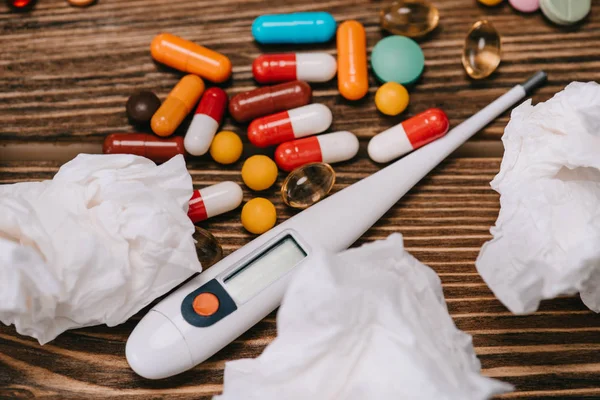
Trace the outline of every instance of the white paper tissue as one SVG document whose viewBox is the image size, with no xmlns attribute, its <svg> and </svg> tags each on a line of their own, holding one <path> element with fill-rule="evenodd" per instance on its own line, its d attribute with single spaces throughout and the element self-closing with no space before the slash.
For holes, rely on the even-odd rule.
<svg viewBox="0 0 600 400">
<path fill-rule="evenodd" d="M 530 100 L 517 107 L 512 113 L 503 137 L 505 152 L 500 171 L 490 185 L 500 194 L 501 210 L 495 227 L 491 229 L 493 239 L 484 245 L 477 261 L 478 270 L 495 295 L 514 313 L 529 313 L 537 310 L 540 300 L 580 291 L 583 302 L 591 309 L 600 313 L 600 85 L 593 83 L 576 83 L 571 84 L 548 101 L 532 106 Z"/>
<path fill-rule="evenodd" d="M 404 251 L 401 234 L 394 234 L 387 239 L 334 255 L 319 255 L 317 260 L 297 271 L 286 293 L 277 317 L 278 336 L 258 358 L 228 362 L 225 368 L 224 393 L 214 398 L 221 400 L 255 399 L 266 400 L 345 399 L 411 400 L 485 399 L 494 394 L 510 390 L 511 386 L 480 375 L 480 364 L 474 352 L 470 336 L 457 329 L 447 311 L 440 281 L 435 272 Z"/>
<path fill-rule="evenodd" d="M 14 323 L 19 333 L 37 338 L 42 345 L 68 329 L 105 323 L 111 327 L 123 322 L 157 297 L 165 293 L 196 272 L 201 270 L 192 236 L 195 228 L 186 213 L 192 190 L 192 182 L 182 156 L 178 156 L 159 166 L 145 158 L 128 155 L 80 155 L 62 167 L 51 181 L 0 185 L 0 321 L 8 325 Z"/>
</svg>

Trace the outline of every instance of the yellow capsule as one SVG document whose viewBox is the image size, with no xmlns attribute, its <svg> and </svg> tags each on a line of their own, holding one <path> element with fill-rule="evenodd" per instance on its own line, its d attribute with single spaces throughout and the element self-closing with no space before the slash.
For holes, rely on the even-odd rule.
<svg viewBox="0 0 600 400">
<path fill-rule="evenodd" d="M 479 20 L 471 28 L 466 37 L 462 57 L 462 63 L 465 70 L 470 77 L 474 79 L 482 79 L 491 75 L 497 68 L 501 61 L 501 39 L 500 35 L 493 25 L 488 20 Z"/>
<path fill-rule="evenodd" d="M 435 29 L 439 22 L 439 10 L 427 1 L 421 0 L 398 0 L 380 10 L 380 26 L 385 30 L 396 35 L 401 35 L 413 38 L 422 37 Z"/>
<path fill-rule="evenodd" d="M 205 86 L 201 78 L 195 75 L 187 75 L 182 78 L 172 90 L 160 107 L 153 116 L 151 120 L 151 127 L 154 133 L 160 136 L 164 137 L 172 135 L 194 106 L 198 101 L 204 90 Z"/>
<path fill-rule="evenodd" d="M 281 191 L 282 198 L 285 204 L 294 208 L 304 209 L 316 203 L 326 197 L 333 187 L 335 182 L 335 172 L 329 164 L 325 163 L 310 163 L 297 168 L 291 172 L 285 180 L 282 186 Z"/>
</svg>

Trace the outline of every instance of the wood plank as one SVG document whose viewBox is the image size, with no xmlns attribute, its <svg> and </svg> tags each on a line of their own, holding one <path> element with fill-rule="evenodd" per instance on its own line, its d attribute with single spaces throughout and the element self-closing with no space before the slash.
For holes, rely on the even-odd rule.
<svg viewBox="0 0 600 400">
<path fill-rule="evenodd" d="M 515 384 L 518 391 L 498 398 L 517 399 L 599 398 L 600 394 L 600 316 L 589 311 L 577 296 L 565 296 L 543 302 L 538 312 L 529 316 L 513 316 L 495 298 L 476 272 L 474 261 L 483 242 L 490 238 L 489 229 L 496 219 L 499 207 L 497 194 L 490 189 L 488 183 L 499 169 L 500 158 L 459 158 L 448 160 L 429 175 L 362 237 L 359 243 L 383 238 L 393 232 L 404 233 L 407 250 L 439 272 L 450 313 L 458 327 L 473 335 L 473 341 L 485 374 Z M 113 397 L 123 399 L 167 398 L 174 399 L 209 399 L 221 390 L 224 363 L 229 360 L 257 356 L 276 335 L 276 314 L 272 313 L 208 361 L 181 375 L 157 382 L 143 380 L 130 370 L 123 355 L 126 338 L 147 309 L 117 327 L 98 326 L 66 332 L 48 345 L 40 346 L 33 340 L 16 334 L 13 327 L 0 327 L 0 398 L 27 398 L 31 397 L 84 399 Z M 201 224 L 218 238 L 228 254 L 253 238 L 239 225 L 239 209 Z M 61 164 L 54 162 L 2 162 L 0 166 L 0 183 L 50 179 Z M 224 170 L 208 161 L 195 161 L 187 164 L 195 185 L 199 187 L 226 180 L 240 181 L 238 164 Z M 336 191 L 376 171 L 378 167 L 363 158 L 337 167 L 338 177 Z M 274 201 L 278 210 L 280 222 L 294 214 L 292 210 L 283 206 L 277 192 L 283 178 L 282 173 L 276 186 L 262 195 Z M 244 200 L 254 196 L 246 190 Z"/>
<path fill-rule="evenodd" d="M 339 21 L 355 18 L 366 25 L 369 50 L 384 36 L 378 25 L 378 11 L 384 2 L 360 0 L 329 0 L 312 4 L 299 0 L 281 2 L 276 0 L 214 1 L 206 0 L 169 2 L 162 0 L 99 1 L 96 5 L 86 8 L 69 7 L 64 0 L 43 0 L 30 13 L 12 14 L 3 4 L 0 13 L 0 143 L 85 143 L 99 153 L 101 140 L 107 133 L 131 131 L 124 112 L 125 100 L 136 90 L 153 90 L 163 99 L 182 74 L 154 63 L 149 55 L 149 44 L 153 36 L 163 31 L 168 31 L 212 48 L 229 56 L 234 64 L 233 78 L 223 86 L 230 95 L 256 87 L 251 75 L 251 62 L 259 53 L 295 50 L 321 50 L 336 54 L 335 43 L 313 46 L 259 46 L 252 39 L 249 26 L 255 17 L 264 13 L 319 10 L 329 10 Z M 376 112 L 373 99 L 378 84 L 371 75 L 369 95 L 359 102 L 347 102 L 337 93 L 335 81 L 314 86 L 314 99 L 332 107 L 334 115 L 332 130 L 351 130 L 364 141 L 381 131 L 429 107 L 441 107 L 447 111 L 453 126 L 476 112 L 510 87 L 537 70 L 546 69 L 551 82 L 534 96 L 536 101 L 545 100 L 573 80 L 596 80 L 600 64 L 600 21 L 596 18 L 590 18 L 575 27 L 559 27 L 547 22 L 540 13 L 529 15 L 517 13 L 506 4 L 493 8 L 476 5 L 474 0 L 440 0 L 435 2 L 441 12 L 441 24 L 434 33 L 420 42 L 426 57 L 426 70 L 421 80 L 411 91 L 411 103 L 407 111 L 398 117 L 386 117 Z M 489 79 L 474 82 L 468 79 L 461 66 L 460 57 L 465 34 L 473 22 L 482 18 L 490 19 L 503 35 L 504 57 L 499 70 Z M 475 142 L 499 139 L 508 120 L 508 112 L 475 137 Z M 243 132 L 246 128 L 227 118 L 223 128 Z M 600 13 L 600 3 L 594 1 L 592 15 Z M 31 152 L 24 148 L 20 152 L 31 158 Z M 178 131 L 181 135 L 187 128 L 188 121 Z"/>
</svg>

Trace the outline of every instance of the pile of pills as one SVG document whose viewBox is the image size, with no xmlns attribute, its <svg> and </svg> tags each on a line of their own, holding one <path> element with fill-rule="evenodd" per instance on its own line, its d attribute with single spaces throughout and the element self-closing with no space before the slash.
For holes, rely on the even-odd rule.
<svg viewBox="0 0 600 400">
<path fill-rule="evenodd" d="M 158 34 L 150 45 L 152 57 L 157 61 L 187 73 L 174 87 L 163 102 L 152 92 L 146 91 L 133 94 L 127 101 L 126 110 L 130 122 L 141 129 L 151 130 L 155 133 L 110 134 L 105 140 L 103 153 L 125 153 L 142 155 L 160 163 L 176 155 L 201 156 L 207 153 L 218 163 L 224 165 L 236 163 L 243 154 L 243 142 L 236 132 L 224 131 L 217 133 L 226 113 L 239 123 L 248 123 L 247 132 L 248 141 L 258 148 L 275 147 L 274 160 L 264 155 L 254 155 L 245 160 L 241 172 L 243 182 L 249 189 L 259 192 L 271 188 L 277 180 L 279 169 L 290 173 L 281 188 L 283 202 L 294 208 L 305 208 L 324 198 L 333 187 L 336 172 L 328 165 L 352 159 L 359 151 L 359 140 L 353 133 L 346 131 L 326 133 L 333 121 L 332 112 L 326 105 L 312 102 L 312 90 L 309 82 L 327 82 L 337 75 L 339 92 L 346 100 L 359 100 L 367 94 L 369 86 L 365 29 L 359 21 L 345 21 L 336 29 L 336 21 L 326 11 L 261 16 L 254 21 L 251 29 L 256 42 L 266 44 L 322 43 L 337 37 L 337 59 L 325 52 L 263 54 L 256 57 L 252 65 L 252 73 L 257 83 L 270 85 L 237 94 L 230 99 L 224 90 L 215 86 L 207 88 L 205 82 L 222 83 L 230 78 L 232 70 L 231 61 L 224 55 L 179 37 L 166 33 Z M 380 41 L 373 50 L 371 64 L 375 75 L 383 84 L 376 93 L 375 102 L 378 109 L 386 115 L 396 115 L 405 110 L 409 102 L 409 94 L 404 85 L 412 85 L 419 79 L 424 67 L 424 56 L 419 46 L 411 39 L 401 36 L 390 36 Z M 429 110 L 383 133 L 368 149 L 372 159 L 378 162 L 388 161 L 441 136 L 448 130 L 447 116 L 440 110 Z M 189 217 L 195 223 L 232 210 L 241 205 L 243 196 L 241 187 L 233 182 L 223 182 L 194 191 L 189 203 Z M 256 234 L 264 233 L 275 225 L 277 219 L 276 208 L 266 199 L 259 197 L 247 202 L 242 211 L 242 225 L 250 232 Z M 194 108 L 193 117 L 184 138 L 173 134 Z"/>
<path fill-rule="evenodd" d="M 242 157 L 244 144 L 237 132 L 225 131 L 218 132 L 227 112 L 237 123 L 248 123 L 247 138 L 252 145 L 260 148 L 274 147 L 274 159 L 258 154 L 245 160 L 241 172 L 243 182 L 251 190 L 260 192 L 272 187 L 277 180 L 279 170 L 290 172 L 281 189 L 284 203 L 294 208 L 305 208 L 324 198 L 333 187 L 336 172 L 328 165 L 352 159 L 359 151 L 359 141 L 353 133 L 344 131 L 326 133 L 334 119 L 329 106 L 312 102 L 312 83 L 328 82 L 337 75 L 339 94 L 348 101 L 361 100 L 369 91 L 368 59 L 365 27 L 354 19 L 338 24 L 328 12 L 299 12 L 256 17 L 251 29 L 254 39 L 260 44 L 316 44 L 336 40 L 337 58 L 325 51 L 261 54 L 252 62 L 252 75 L 261 87 L 235 95 L 230 99 L 225 91 L 217 86 L 207 87 L 206 82 L 217 84 L 229 81 L 233 66 L 228 56 L 167 32 L 157 35 L 150 44 L 150 52 L 155 61 L 186 73 L 162 102 L 153 92 L 144 91 L 133 94 L 126 103 L 126 113 L 131 124 L 150 133 L 116 133 L 105 137 L 103 152 L 137 154 L 161 163 L 179 154 L 189 157 L 209 154 L 215 162 L 224 165 L 234 164 Z M 435 29 L 439 22 L 439 11 L 425 0 L 398 0 L 380 11 L 381 28 L 395 34 L 378 41 L 372 50 L 370 61 L 374 76 L 381 84 L 375 95 L 375 106 L 383 115 L 396 116 L 409 106 L 409 89 L 418 82 L 424 70 L 425 58 L 420 46 L 412 39 L 422 37 Z M 373 161 L 383 163 L 391 161 L 446 134 L 449 129 L 448 117 L 442 110 L 434 108 L 421 113 L 373 137 L 368 144 L 368 154 Z M 488 21 L 478 21 L 469 32 L 463 54 L 463 63 L 468 75 L 477 79 L 489 76 L 500 63 L 500 35 Z M 243 190 L 234 182 L 224 182 L 194 191 L 189 203 L 189 216 L 194 223 L 235 209 L 242 204 Z M 521 12 L 531 12 L 540 8 L 554 22 L 566 24 L 582 18 L 589 12 L 590 1 L 554 0 L 509 0 Z M 249 232 L 259 234 L 273 228 L 277 218 L 275 206 L 267 200 L 259 197 L 249 201 L 242 210 L 242 223 Z M 193 116 L 184 138 L 173 134 L 192 112 Z M 14 7 L 25 7 L 33 2 L 25 0 L 12 0 Z M 478 0 L 492 7 L 503 0 Z M 75 5 L 87 5 L 90 0 L 70 0 Z"/>
<path fill-rule="evenodd" d="M 216 84 L 229 81 L 233 66 L 228 56 L 167 32 L 157 35 L 150 44 L 151 56 L 158 62 L 186 73 L 163 101 L 150 91 L 134 93 L 126 102 L 126 113 L 131 124 L 154 133 L 116 133 L 105 137 L 103 152 L 137 154 L 161 163 L 176 155 L 201 156 L 209 153 L 215 162 L 224 165 L 234 164 L 242 157 L 244 144 L 236 132 L 229 131 L 218 132 L 227 112 L 237 123 L 248 123 L 247 132 L 248 142 L 259 148 L 274 147 L 274 160 L 264 155 L 255 155 L 244 161 L 241 173 L 243 182 L 251 190 L 260 192 L 272 187 L 277 180 L 279 169 L 290 173 L 280 189 L 284 203 L 294 208 L 306 208 L 325 197 L 334 186 L 335 173 L 330 164 L 351 160 L 359 151 L 359 141 L 353 133 L 346 131 L 326 133 L 333 121 L 332 112 L 326 105 L 312 102 L 312 89 L 309 83 L 327 82 L 337 76 L 339 95 L 350 101 L 360 100 L 368 93 L 369 83 L 367 47 L 365 28 L 359 21 L 351 20 L 338 24 L 327 11 L 266 15 L 256 18 L 251 27 L 253 38 L 260 44 L 312 44 L 329 42 L 336 36 L 337 58 L 327 52 L 279 53 L 258 55 L 252 63 L 252 73 L 255 81 L 264 86 L 229 97 L 223 89 L 215 86 L 207 88 L 205 81 Z M 395 116 L 407 109 L 410 98 L 408 89 L 417 83 L 424 71 L 425 57 L 420 47 L 412 38 L 423 37 L 436 28 L 439 22 L 439 11 L 426 0 L 397 0 L 380 10 L 381 28 L 393 34 L 379 41 L 372 50 L 370 61 L 374 76 L 381 84 L 375 95 L 375 107 L 384 115 Z M 433 107 L 373 137 L 368 144 L 369 158 L 378 163 L 389 162 L 446 134 L 449 129 L 449 121 L 444 111 Z M 501 55 L 501 37 L 490 22 L 483 20 L 475 22 L 467 36 L 463 52 L 463 65 L 469 76 L 478 80 L 488 76 L 499 66 Z M 195 223 L 238 208 L 243 201 L 243 191 L 236 182 L 226 181 L 194 191 L 189 203 L 189 217 Z M 508 0 L 520 12 L 529 13 L 540 9 L 553 22 L 564 25 L 576 23 L 590 12 L 591 0 Z M 272 228 L 277 220 L 276 209 L 269 200 L 258 197 L 247 202 L 242 211 L 242 224 L 250 233 L 261 234 Z M 29 9 L 36 0 L 8 0 L 14 9 Z M 184 137 L 173 135 L 192 111 L 193 117 Z M 72 5 L 83 6 L 91 4 L 95 0 L 68 0 Z M 477 0 L 487 6 L 496 6 L 504 0 Z"/>
</svg>

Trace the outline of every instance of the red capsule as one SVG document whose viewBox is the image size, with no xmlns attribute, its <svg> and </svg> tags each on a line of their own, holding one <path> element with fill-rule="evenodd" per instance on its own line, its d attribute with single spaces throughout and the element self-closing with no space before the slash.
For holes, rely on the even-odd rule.
<svg viewBox="0 0 600 400">
<path fill-rule="evenodd" d="M 207 115 L 220 124 L 223 118 L 228 101 L 228 97 L 224 90 L 217 87 L 213 87 L 206 90 L 201 99 L 195 112 L 195 114 L 202 114 Z"/>
<path fill-rule="evenodd" d="M 185 136 L 184 143 L 186 151 L 190 154 L 196 156 L 204 155 L 208 150 L 221 122 L 227 106 L 228 98 L 226 92 L 219 88 L 214 87 L 205 91 L 199 103 L 192 121 Z"/>
<path fill-rule="evenodd" d="M 285 54 L 271 55 L 261 55 L 255 59 L 252 65 L 252 70 L 254 78 L 260 83 L 264 84 L 269 83 L 283 82 L 296 80 L 296 53 L 283 53 Z"/>
<path fill-rule="evenodd" d="M 119 133 L 108 135 L 105 139 L 103 146 L 103 154 L 132 154 L 145 157 L 155 162 L 163 162 L 168 160 L 178 154 L 185 154 L 184 146 L 182 137 L 174 137 L 167 139 L 161 139 L 153 135 L 138 133 Z"/>
<path fill-rule="evenodd" d="M 335 76 L 337 69 L 337 63 L 334 57 L 326 53 L 282 53 L 280 54 L 268 54 L 259 56 L 254 60 L 252 68 L 254 78 L 260 83 L 272 83 L 299 80 L 310 82 L 325 82 L 330 80 Z"/>
<path fill-rule="evenodd" d="M 381 163 L 388 162 L 427 144 L 445 135 L 449 129 L 449 121 L 447 116 L 441 109 L 433 108 L 425 111 L 399 124 L 380 133 L 372 138 L 368 145 L 368 154 L 372 160 Z"/>
<path fill-rule="evenodd" d="M 285 171 L 290 171 L 303 165 L 316 162 L 322 162 L 330 164 L 345 161 L 350 159 L 356 155 L 359 149 L 359 142 L 356 136 L 350 132 L 343 131 L 308 137 L 284 143 L 277 147 L 274 158 L 279 168 Z"/>
<path fill-rule="evenodd" d="M 258 147 L 265 147 L 281 143 L 295 139 L 320 133 L 328 129 L 332 121 L 332 114 L 329 108 L 322 104 L 315 103 L 304 106 L 253 120 L 248 127 L 248 138 L 251 143 Z"/>
<path fill-rule="evenodd" d="M 18 11 L 19 10 L 26 10 L 32 8 L 36 2 L 36 0 L 8 0 L 7 2 L 10 7 L 14 10 Z"/>
<path fill-rule="evenodd" d="M 225 181 L 193 192 L 192 196 L 189 203 L 188 215 L 192 222 L 196 223 L 232 210 L 236 208 L 241 204 L 243 197 L 243 191 L 237 183 L 230 181 Z"/>
<path fill-rule="evenodd" d="M 310 87 L 306 82 L 298 81 L 293 81 L 271 86 L 263 87 L 236 95 L 231 100 L 229 106 L 229 113 L 237 122 L 245 122 L 260 117 L 281 111 L 298 107 L 308 104 L 311 99 L 312 91 Z"/>
<path fill-rule="evenodd" d="M 401 123 L 402 126 L 407 134 L 413 149 L 416 149 L 425 145 L 443 136 L 448 132 L 450 124 L 447 116 L 445 112 L 438 108 L 431 108 Z"/>
</svg>

